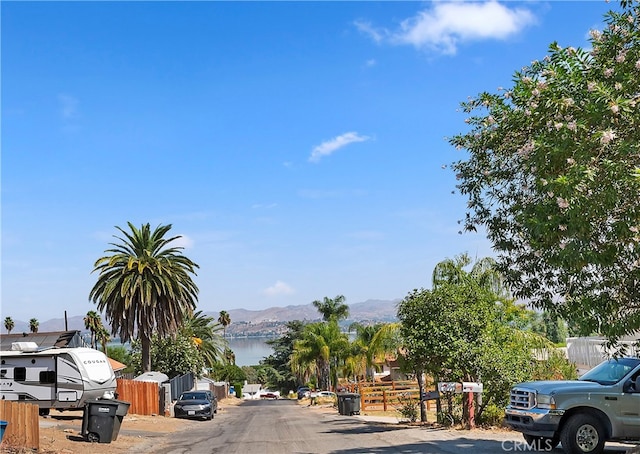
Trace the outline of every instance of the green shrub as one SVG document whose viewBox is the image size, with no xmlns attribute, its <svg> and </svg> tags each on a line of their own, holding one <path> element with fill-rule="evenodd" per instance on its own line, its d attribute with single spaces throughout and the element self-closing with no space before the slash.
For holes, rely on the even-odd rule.
<svg viewBox="0 0 640 454">
<path fill-rule="evenodd" d="M 405 396 L 398 395 L 398 400 L 401 406 L 397 410 L 402 416 L 405 419 L 411 422 L 415 422 L 417 420 L 419 412 L 418 408 L 419 404 L 418 400 L 412 398 L 409 395 Z"/>
<path fill-rule="evenodd" d="M 498 406 L 494 404 L 488 404 L 483 410 L 479 416 L 477 420 L 477 424 L 484 426 L 492 426 L 494 427 L 501 426 L 503 421 L 504 415 L 504 408 Z"/>
</svg>

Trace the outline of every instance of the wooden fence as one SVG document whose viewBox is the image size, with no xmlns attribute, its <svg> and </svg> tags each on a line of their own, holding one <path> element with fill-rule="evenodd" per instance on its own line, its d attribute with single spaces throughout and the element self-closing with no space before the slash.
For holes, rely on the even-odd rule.
<svg viewBox="0 0 640 454">
<path fill-rule="evenodd" d="M 159 385 L 155 382 L 148 382 L 124 379 L 117 379 L 117 387 L 118 399 L 131 403 L 127 414 L 148 415 L 163 415 L 165 411 L 160 411 Z"/>
<path fill-rule="evenodd" d="M 8 447 L 19 449 L 23 449 L 39 451 L 39 405 L 5 400 L 0 400 L 0 419 L 8 422 L 1 445 L 3 448 Z"/>
<path fill-rule="evenodd" d="M 359 382 L 357 389 L 361 397 L 361 409 L 363 412 L 370 411 L 387 411 L 399 409 L 405 403 L 411 400 L 417 403 L 420 399 L 420 394 L 417 381 L 393 381 L 389 382 Z M 436 401 L 430 400 L 426 402 L 427 411 L 436 411 Z"/>
</svg>

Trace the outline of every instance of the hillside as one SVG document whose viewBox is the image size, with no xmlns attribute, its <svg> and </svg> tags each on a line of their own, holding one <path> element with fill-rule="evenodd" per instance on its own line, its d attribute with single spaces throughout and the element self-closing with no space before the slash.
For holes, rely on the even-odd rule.
<svg viewBox="0 0 640 454">
<path fill-rule="evenodd" d="M 294 320 L 302 320 L 311 321 L 320 320 L 320 315 L 312 304 L 292 305 L 284 307 L 273 307 L 262 310 L 232 309 L 227 311 L 230 316 L 232 324 L 227 328 L 227 333 L 233 335 L 244 335 L 237 332 L 240 327 L 244 327 L 243 331 L 247 336 L 247 327 L 251 327 L 250 332 L 260 331 L 264 328 L 278 328 L 286 322 Z M 349 305 L 350 315 L 348 322 L 387 322 L 396 320 L 397 304 L 401 300 L 368 300 L 364 302 Z M 56 318 L 44 321 L 39 319 L 39 332 L 65 331 L 65 318 Z M 85 314 L 67 317 L 68 330 L 86 331 L 83 319 Z M 29 332 L 29 322 L 14 319 L 15 326 L 11 333 Z M 218 319 L 219 312 L 205 311 L 204 314 Z M 7 333 L 3 324 L 0 328 L 0 333 Z M 282 329 L 277 329 L 271 334 L 278 334 Z M 88 306 L 87 311 L 94 310 L 93 306 Z M 5 316 L 9 315 L 5 309 Z"/>
</svg>

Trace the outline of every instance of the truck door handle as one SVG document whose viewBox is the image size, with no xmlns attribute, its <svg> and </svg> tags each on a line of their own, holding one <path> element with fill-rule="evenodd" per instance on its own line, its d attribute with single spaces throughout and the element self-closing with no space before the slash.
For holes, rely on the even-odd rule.
<svg viewBox="0 0 640 454">
<path fill-rule="evenodd" d="M 611 396 L 605 396 L 604 399 L 607 400 L 611 400 L 616 401 L 617 399 L 617 397 Z"/>
</svg>

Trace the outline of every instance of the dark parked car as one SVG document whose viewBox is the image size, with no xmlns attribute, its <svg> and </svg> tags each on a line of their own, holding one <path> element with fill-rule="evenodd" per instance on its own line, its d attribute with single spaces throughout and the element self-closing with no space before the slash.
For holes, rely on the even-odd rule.
<svg viewBox="0 0 640 454">
<path fill-rule="evenodd" d="M 192 391 L 188 392 L 184 392 L 176 402 L 174 406 L 174 414 L 176 418 L 195 418 L 212 420 L 214 416 L 214 404 L 210 399 L 206 391 Z M 216 410 L 217 408 L 217 401 L 216 403 Z"/>
<path fill-rule="evenodd" d="M 308 387 L 299 387 L 297 391 L 297 398 L 300 399 L 304 398 L 305 397 L 309 397 L 310 395 L 310 388 Z"/>
<path fill-rule="evenodd" d="M 213 413 L 216 414 L 217 414 L 218 406 L 218 401 L 216 397 L 212 391 L 210 390 L 204 390 L 204 391 L 207 395 L 209 399 L 212 403 L 213 409 Z"/>
</svg>

